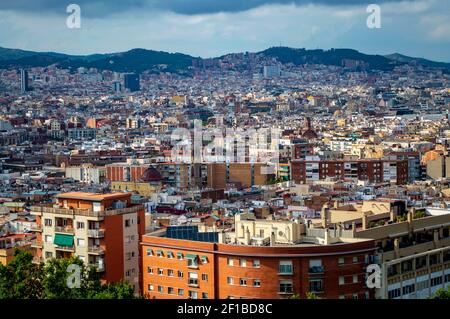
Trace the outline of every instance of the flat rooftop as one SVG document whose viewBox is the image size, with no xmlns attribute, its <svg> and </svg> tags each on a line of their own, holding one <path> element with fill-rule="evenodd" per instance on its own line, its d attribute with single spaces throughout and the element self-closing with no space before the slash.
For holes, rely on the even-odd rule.
<svg viewBox="0 0 450 319">
<path fill-rule="evenodd" d="M 69 192 L 67 193 L 63 193 L 56 196 L 59 199 L 77 199 L 89 201 L 100 201 L 107 200 L 118 199 L 131 196 L 131 193 L 99 193 L 77 192 Z"/>
</svg>

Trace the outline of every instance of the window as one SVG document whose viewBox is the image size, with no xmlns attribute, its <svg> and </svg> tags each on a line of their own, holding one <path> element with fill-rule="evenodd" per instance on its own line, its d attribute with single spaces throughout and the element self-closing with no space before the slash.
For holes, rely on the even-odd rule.
<svg viewBox="0 0 450 319">
<path fill-rule="evenodd" d="M 344 265 L 345 263 L 345 258 L 344 257 L 340 257 L 338 260 L 338 265 Z"/>
<path fill-rule="evenodd" d="M 128 271 L 127 269 L 126 273 L 126 277 L 130 277 L 131 274 L 129 269 Z"/>
<path fill-rule="evenodd" d="M 177 254 L 177 259 L 182 260 L 183 258 L 183 253 L 179 252 Z"/>
<path fill-rule="evenodd" d="M 44 222 L 45 226 L 50 227 L 52 226 L 52 219 L 45 219 Z"/>
<path fill-rule="evenodd" d="M 240 281 L 240 285 L 243 286 L 247 286 L 247 279 L 243 278 L 241 278 Z"/>
<path fill-rule="evenodd" d="M 183 271 L 180 271 L 179 269 L 178 273 L 178 277 L 181 278 L 183 277 Z"/>
<path fill-rule="evenodd" d="M 164 287 L 162 286 L 158 286 L 158 291 L 159 293 L 163 293 L 164 291 Z"/>
<path fill-rule="evenodd" d="M 289 294 L 292 293 L 293 289 L 293 286 L 292 281 L 288 281 L 282 280 L 284 281 L 280 281 L 279 286 L 279 293 Z"/>
<path fill-rule="evenodd" d="M 151 249 L 147 249 L 146 253 L 147 251 L 147 256 L 153 256 L 154 254 L 153 255 L 153 250 Z"/>
<path fill-rule="evenodd" d="M 345 283 L 345 277 L 344 276 L 340 276 L 339 279 L 339 285 L 344 285 Z"/>
<path fill-rule="evenodd" d="M 53 253 L 51 252 L 45 252 L 45 257 L 46 259 L 53 258 Z"/>
<path fill-rule="evenodd" d="M 240 267 L 246 267 L 246 259 L 240 259 Z"/>
<path fill-rule="evenodd" d="M 168 269 L 168 275 L 169 277 L 173 277 L 174 275 L 174 270 L 170 269 Z"/>
<path fill-rule="evenodd" d="M 198 293 L 194 291 L 189 291 L 189 298 L 192 299 L 198 299 Z"/>
<path fill-rule="evenodd" d="M 438 277 L 434 278 L 431 278 L 431 286 L 434 287 L 432 286 L 437 286 L 442 284 L 442 277 Z"/>
<path fill-rule="evenodd" d="M 189 255 L 189 254 L 185 257 L 187 257 L 188 265 L 189 268 L 198 268 L 198 256 L 196 255 Z"/>
<path fill-rule="evenodd" d="M 292 261 L 290 260 L 281 260 L 279 264 L 279 273 L 282 274 L 293 274 L 293 270 Z"/>
<path fill-rule="evenodd" d="M 401 292 L 400 288 L 395 288 L 397 289 L 389 290 L 388 293 L 388 298 L 391 299 L 397 298 L 400 297 L 401 293 Z"/>
<path fill-rule="evenodd" d="M 256 259 L 254 260 L 253 261 L 253 268 L 260 268 L 260 260 Z"/>
<path fill-rule="evenodd" d="M 314 293 L 317 292 L 323 292 L 323 280 L 321 279 L 313 279 L 315 280 L 310 280 L 309 284 L 310 288 L 310 292 Z"/>
<path fill-rule="evenodd" d="M 203 264 L 209 263 L 208 262 L 208 260 L 207 256 L 201 256 L 201 260 Z"/>
<path fill-rule="evenodd" d="M 202 280 L 204 281 L 208 281 L 208 274 L 202 274 Z"/>
<path fill-rule="evenodd" d="M 261 280 L 259 279 L 254 279 L 253 282 L 253 286 L 256 287 L 261 287 Z"/>
<path fill-rule="evenodd" d="M 125 222 L 125 227 L 130 227 L 131 226 L 130 219 L 126 219 Z"/>
<path fill-rule="evenodd" d="M 184 289 L 178 289 L 178 296 L 184 296 Z"/>
<path fill-rule="evenodd" d="M 233 266 L 233 259 L 229 258 L 227 258 L 227 262 L 228 266 Z"/>
<path fill-rule="evenodd" d="M 151 267 L 147 267 L 147 273 L 149 274 L 153 274 L 153 268 Z"/>
<path fill-rule="evenodd" d="M 45 235 L 45 242 L 50 243 L 53 241 L 53 237 L 50 235 Z"/>
<path fill-rule="evenodd" d="M 172 295 L 173 293 L 174 295 L 174 288 L 172 287 L 168 287 L 168 294 Z"/>
<path fill-rule="evenodd" d="M 339 299 L 345 299 L 345 295 L 341 295 L 340 294 Z"/>
<path fill-rule="evenodd" d="M 358 294 L 356 293 L 352 295 L 352 299 L 358 299 Z"/>
<path fill-rule="evenodd" d="M 227 282 L 229 285 L 233 285 L 234 283 L 234 278 L 232 277 L 227 277 Z"/>
<path fill-rule="evenodd" d="M 206 292 L 202 292 L 202 299 L 208 299 L 208 294 Z"/>
<path fill-rule="evenodd" d="M 410 285 L 403 286 L 403 295 L 410 294 L 415 292 L 415 288 L 414 284 L 410 284 Z"/>
<path fill-rule="evenodd" d="M 353 283 L 358 283 L 359 282 L 358 275 L 353 275 Z"/>
<path fill-rule="evenodd" d="M 153 284 L 149 284 L 148 286 L 148 290 L 150 291 L 154 291 L 154 285 Z"/>
<path fill-rule="evenodd" d="M 164 276 L 164 269 L 160 268 L 158 268 L 158 275 L 162 276 L 163 274 Z"/>
<path fill-rule="evenodd" d="M 353 256 L 352 262 L 354 263 L 358 263 L 358 258 L 356 255 L 354 258 Z"/>
<path fill-rule="evenodd" d="M 160 250 L 157 251 L 157 256 L 159 257 L 163 257 L 164 255 L 162 251 Z"/>
<path fill-rule="evenodd" d="M 168 251 L 167 254 L 167 258 L 171 259 L 175 257 L 174 256 L 172 252 L 170 251 Z"/>
<path fill-rule="evenodd" d="M 77 246 L 81 247 L 85 247 L 85 240 L 80 238 L 77 238 Z"/>
<path fill-rule="evenodd" d="M 193 286 L 198 286 L 198 275 L 197 273 L 189 272 L 188 275 L 188 285 Z"/>
<path fill-rule="evenodd" d="M 77 222 L 77 229 L 84 229 L 85 227 L 85 226 L 84 222 Z"/>
</svg>

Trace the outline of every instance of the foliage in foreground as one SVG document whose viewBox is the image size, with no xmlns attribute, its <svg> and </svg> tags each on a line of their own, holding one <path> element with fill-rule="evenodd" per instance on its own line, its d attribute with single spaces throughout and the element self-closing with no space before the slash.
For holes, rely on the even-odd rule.
<svg viewBox="0 0 450 319">
<path fill-rule="evenodd" d="M 5 266 L 0 264 L 0 299 L 134 299 L 134 289 L 128 282 L 124 281 L 116 283 L 106 284 L 101 284 L 94 268 L 85 266 L 82 260 L 77 257 L 73 257 L 69 259 L 54 259 L 50 260 L 45 264 L 33 264 L 33 258 L 31 254 L 17 249 L 14 254 L 14 259 Z M 74 281 L 75 275 L 67 270 L 70 265 L 74 265 L 79 266 L 79 281 Z"/>
</svg>

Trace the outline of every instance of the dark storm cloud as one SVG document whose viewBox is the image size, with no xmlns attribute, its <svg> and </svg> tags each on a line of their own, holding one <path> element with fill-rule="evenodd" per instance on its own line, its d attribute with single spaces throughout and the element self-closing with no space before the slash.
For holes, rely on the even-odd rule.
<svg viewBox="0 0 450 319">
<path fill-rule="evenodd" d="M 44 12 L 54 12 L 64 14 L 67 6 L 72 3 L 80 5 L 85 15 L 99 17 L 114 13 L 118 13 L 133 9 L 142 10 L 160 10 L 169 11 L 182 14 L 196 14 L 226 12 L 236 12 L 248 10 L 262 5 L 273 4 L 294 4 L 303 5 L 307 4 L 336 5 L 366 5 L 370 3 L 397 2 L 400 0 L 0 0 L 0 10 L 6 10 L 23 11 L 39 13 Z"/>
</svg>

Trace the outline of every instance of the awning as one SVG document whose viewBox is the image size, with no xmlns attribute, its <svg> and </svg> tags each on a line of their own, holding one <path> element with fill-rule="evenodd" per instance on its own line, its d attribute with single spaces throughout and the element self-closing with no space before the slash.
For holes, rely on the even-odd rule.
<svg viewBox="0 0 450 319">
<path fill-rule="evenodd" d="M 189 259 L 197 259 L 198 257 L 198 255 L 192 254 L 186 254 L 186 258 Z"/>
<path fill-rule="evenodd" d="M 59 234 L 55 234 L 54 243 L 55 245 L 62 246 L 70 247 L 74 246 L 74 236 L 70 235 Z"/>
</svg>

